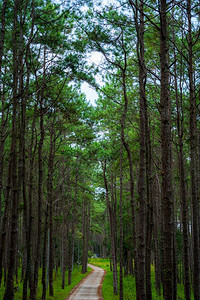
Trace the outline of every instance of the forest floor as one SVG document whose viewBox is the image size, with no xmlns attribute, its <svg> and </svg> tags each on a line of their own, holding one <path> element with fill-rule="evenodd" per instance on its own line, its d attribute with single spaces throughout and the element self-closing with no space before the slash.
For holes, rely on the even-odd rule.
<svg viewBox="0 0 200 300">
<path fill-rule="evenodd" d="M 68 279 L 68 272 L 66 272 L 65 280 L 66 282 L 65 289 L 62 289 L 62 272 L 60 268 L 57 273 L 56 275 L 54 272 L 54 296 L 49 296 L 49 291 L 47 291 L 47 293 L 46 300 L 60 300 L 64 299 L 70 294 L 71 290 L 85 278 L 92 270 L 89 266 L 88 268 L 88 272 L 84 274 L 81 273 L 81 267 L 77 268 L 77 266 L 74 266 L 74 269 L 72 273 L 72 282 L 71 286 L 67 285 Z M 14 296 L 14 300 L 20 300 L 22 299 L 23 287 L 23 282 L 19 282 L 21 281 L 19 279 L 17 283 L 15 280 L 15 287 L 17 287 L 17 291 L 16 291 Z M 41 282 L 42 276 L 42 271 L 41 268 L 39 272 L 38 291 L 37 296 L 37 300 L 41 300 L 42 298 L 42 286 Z M 4 298 L 3 297 L 5 291 L 5 287 L 3 285 L 0 289 L 0 300 Z M 20 278 L 21 268 L 19 268 L 18 271 L 18 278 Z"/>
<path fill-rule="evenodd" d="M 83 280 L 72 292 L 71 295 L 65 300 L 86 300 L 84 299 L 91 300 L 102 300 L 102 291 L 101 286 L 102 288 L 102 283 L 105 273 L 104 269 L 89 264 L 88 266 L 94 270 L 85 278 Z"/>
<path fill-rule="evenodd" d="M 110 261 L 109 259 L 97 258 L 90 258 L 89 261 L 90 264 L 98 266 L 104 269 L 106 272 L 105 280 L 103 281 L 102 290 L 102 295 L 104 300 L 119 300 L 119 295 L 114 295 L 113 292 L 113 275 L 111 271 L 110 270 Z M 135 278 L 133 276 L 129 275 L 125 277 L 124 278 L 123 282 L 124 298 L 126 300 L 131 300 L 136 299 L 136 297 Z M 161 291 L 161 295 L 158 294 L 155 287 L 155 273 L 153 265 L 151 269 L 152 281 L 152 299 L 155 300 L 164 300 L 162 294 L 162 288 Z M 177 300 L 185 300 L 184 291 L 184 286 L 181 284 L 177 284 Z M 192 292 L 191 299 L 191 300 L 195 300 Z"/>
</svg>

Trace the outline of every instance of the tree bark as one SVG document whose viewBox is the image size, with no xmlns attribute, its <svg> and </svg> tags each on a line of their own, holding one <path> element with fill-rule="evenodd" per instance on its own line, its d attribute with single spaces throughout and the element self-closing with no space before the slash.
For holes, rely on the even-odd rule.
<svg viewBox="0 0 200 300">
<path fill-rule="evenodd" d="M 69 217 L 67 213 L 66 213 L 68 209 L 69 211 L 68 205 L 66 208 L 65 197 L 65 193 L 64 180 L 61 185 L 62 204 L 63 216 L 62 235 L 62 289 L 66 288 L 65 287 L 65 277 L 66 267 L 69 263 L 69 258 L 68 254 L 69 250 Z M 67 180 L 67 189 L 68 187 L 67 198 L 68 202 L 70 201 L 69 197 L 70 193 L 69 191 L 70 187 L 70 176 L 69 171 L 68 169 L 67 177 L 66 182 Z M 69 204 L 70 203 L 66 204 L 69 205 Z"/>
<path fill-rule="evenodd" d="M 37 240 L 35 257 L 34 276 L 33 281 L 33 285 L 30 294 L 30 298 L 31 300 L 35 300 L 37 296 L 38 277 L 39 275 L 40 257 L 42 237 L 42 218 L 43 186 L 43 155 L 42 151 L 44 139 L 44 128 L 43 101 L 45 84 L 46 68 L 46 52 L 44 48 L 44 55 L 43 76 L 43 80 L 41 94 L 38 94 L 39 100 L 40 110 L 40 139 L 38 147 L 38 208 L 37 215 L 38 213 L 37 224 Z"/>
<path fill-rule="evenodd" d="M 108 184 L 106 176 L 106 162 L 105 160 L 103 167 L 103 171 L 105 190 L 106 188 L 106 200 L 109 217 L 110 226 L 111 234 L 111 251 L 113 267 L 113 291 L 116 296 L 118 293 L 118 284 L 117 271 L 117 267 L 116 263 L 117 259 L 116 257 L 116 253 L 115 246 L 116 248 L 114 235 L 115 233 L 114 229 L 113 214 L 113 210 L 109 199 L 109 195 Z"/>
<path fill-rule="evenodd" d="M 199 208 L 198 185 L 197 187 L 198 180 L 198 176 L 197 167 L 198 163 L 197 155 L 198 151 L 197 144 L 197 126 L 196 103 L 196 99 L 194 87 L 194 82 L 193 59 L 193 48 L 192 29 L 191 0 L 187 0 L 187 7 L 188 29 L 188 45 L 189 49 L 188 66 L 189 80 L 190 102 L 190 153 L 191 161 L 190 165 L 191 179 L 191 192 L 192 200 L 193 220 L 192 224 L 193 240 L 193 257 L 194 271 L 193 275 L 194 295 L 194 300 L 200 300 L 200 253 L 199 248 L 200 250 L 199 235 Z"/>
<path fill-rule="evenodd" d="M 4 48 L 5 36 L 6 17 L 6 12 L 8 1 L 9 0 L 4 0 L 3 3 L 1 13 L 1 27 L 0 44 L 0 72 L 1 74 L 2 62 Z"/>
<path fill-rule="evenodd" d="M 83 247 L 82 252 L 83 250 L 82 259 L 82 271 L 81 269 L 82 274 L 86 273 L 87 271 L 88 250 L 89 242 L 89 235 L 90 217 L 90 204 L 89 199 L 85 199 L 83 200 L 82 209 L 82 233 Z"/>
<path fill-rule="evenodd" d="M 17 241 L 18 235 L 17 229 L 18 227 L 18 205 L 19 207 L 18 198 L 18 192 L 17 169 L 17 119 L 18 97 L 18 55 L 17 51 L 18 39 L 17 34 L 18 18 L 19 4 L 17 0 L 14 5 L 13 33 L 13 100 L 12 102 L 13 106 L 12 123 L 11 144 L 10 157 L 11 155 L 12 174 L 11 181 L 12 185 L 11 194 L 12 203 L 11 214 L 11 228 L 9 256 L 9 263 L 6 287 L 3 300 L 12 300 L 14 297 L 14 275 L 16 260 Z"/>
<path fill-rule="evenodd" d="M 181 64 L 180 68 L 181 72 L 180 77 L 180 97 L 178 92 L 177 71 L 177 66 L 176 62 L 177 60 L 175 48 L 174 49 L 174 80 L 176 99 L 177 119 L 178 141 L 179 152 L 178 155 L 179 164 L 180 180 L 180 191 L 181 207 L 182 213 L 181 218 L 182 216 L 183 234 L 183 254 L 184 276 L 184 291 L 186 299 L 189 300 L 191 299 L 190 282 L 190 278 L 189 255 L 189 243 L 188 220 L 188 213 L 187 192 L 186 186 L 185 165 L 184 161 L 183 138 L 183 134 L 184 130 L 183 126 L 184 118 L 182 108 L 182 81 L 181 83 L 182 77 L 182 57 L 181 60 Z M 174 31 L 173 29 L 173 40 L 175 43 Z"/>
<path fill-rule="evenodd" d="M 145 105 L 145 113 L 146 135 L 146 183 L 147 189 L 146 187 L 147 194 L 146 192 L 147 204 L 147 219 L 146 240 L 146 298 L 147 300 L 151 300 L 152 298 L 151 281 L 151 253 L 152 245 L 153 223 L 153 194 L 152 190 L 153 186 L 152 167 L 152 155 L 150 135 L 150 125 L 148 124 L 147 107 L 146 102 Z"/>
<path fill-rule="evenodd" d="M 77 201 L 78 183 L 78 166 L 76 166 L 75 183 L 75 192 L 73 201 L 72 224 L 72 231 L 71 244 L 69 254 L 69 263 L 68 280 L 68 285 L 71 285 L 72 270 L 73 264 L 74 246 L 75 236 L 75 231 L 76 213 L 76 205 Z"/>
<path fill-rule="evenodd" d="M 49 295 L 53 297 L 53 270 L 54 264 L 53 245 L 53 177 L 54 167 L 53 169 L 54 164 L 55 144 L 55 135 L 52 128 L 51 130 L 50 128 L 50 151 L 49 158 L 48 177 L 48 192 L 49 212 Z M 53 123 L 52 126 L 53 128 Z"/>
<path fill-rule="evenodd" d="M 26 232 L 26 243 L 27 259 L 26 264 L 27 262 L 25 276 L 23 284 L 23 300 L 27 300 L 27 287 L 28 281 L 29 279 L 30 291 L 32 288 L 32 275 L 31 264 L 32 236 L 32 218 L 33 220 L 32 211 L 33 211 L 32 206 L 33 185 L 33 181 L 34 171 L 33 173 L 34 165 L 34 156 L 35 152 L 33 148 L 34 146 L 34 134 L 36 117 L 37 109 L 35 105 L 33 119 L 31 127 L 31 140 L 29 150 L 29 166 L 28 187 L 28 216 Z"/>
<path fill-rule="evenodd" d="M 161 97 L 160 101 L 161 117 L 161 138 L 162 160 L 162 190 L 163 224 L 163 294 L 165 300 L 170 300 L 174 299 L 174 281 L 173 258 L 173 209 L 172 186 L 171 163 L 171 135 L 170 112 L 169 83 L 169 73 L 168 58 L 167 51 L 168 53 L 167 38 L 167 7 L 166 0 L 161 0 L 160 17 L 160 22 L 161 26 L 160 33 L 160 55 L 161 77 Z"/>
<path fill-rule="evenodd" d="M 5 127 L 6 123 L 5 116 L 5 109 L 4 107 L 5 103 L 5 99 L 4 92 L 5 94 L 4 87 L 4 83 L 3 85 L 3 89 L 1 86 L 0 91 L 0 99 L 2 104 L 1 117 L 0 137 L 0 224 L 1 226 L 2 212 L 2 195 L 3 183 L 4 165 L 3 156 L 5 141 Z M 4 0 L 1 13 L 1 26 L 0 45 L 0 75 L 1 73 L 2 67 L 2 63 L 4 47 L 5 34 L 6 16 L 7 0 Z M 1 285 L 1 275 L 0 277 L 0 287 Z"/>
<path fill-rule="evenodd" d="M 8 167 L 7 184 L 5 196 L 4 210 L 3 217 L 2 219 L 2 193 L 3 185 L 4 165 L 4 156 L 3 158 L 4 152 L 4 148 L 6 139 L 6 135 L 5 130 L 7 120 L 5 118 L 5 114 L 4 107 L 5 103 L 4 94 L 4 89 L 3 87 L 2 104 L 1 126 L 0 139 L 0 218 L 1 232 L 0 253 L 0 285 L 1 287 L 3 268 L 3 263 L 5 247 L 6 236 L 7 234 L 7 229 L 8 215 L 10 203 L 9 198 L 10 194 L 11 182 L 11 171 L 12 167 L 11 164 L 11 160 L 9 159 Z"/>
<path fill-rule="evenodd" d="M 47 247 L 48 233 L 49 209 L 49 203 L 47 203 L 45 214 L 44 230 L 43 239 L 43 245 L 42 262 L 42 295 L 42 299 L 46 299 L 46 294 L 48 283 L 46 281 L 46 277 L 47 259 Z"/>
<path fill-rule="evenodd" d="M 146 206 L 146 187 L 145 183 L 146 169 L 146 160 L 145 162 L 146 154 L 146 135 L 145 112 L 146 94 L 145 96 L 146 76 L 146 68 L 144 58 L 144 24 L 143 5 L 143 1 L 139 1 L 139 6 L 136 7 L 136 14 L 135 18 L 136 22 L 137 38 L 137 53 L 139 64 L 139 77 L 140 99 L 140 156 L 139 179 L 138 185 L 139 189 L 139 199 L 138 222 L 138 281 L 137 300 L 146 300 L 145 273 L 145 264 L 146 266 L 145 257 L 145 250 L 146 246 L 145 244 L 145 240 Z M 139 21 L 138 18 L 138 12 L 139 14 Z"/>
<path fill-rule="evenodd" d="M 119 244 L 120 254 L 120 290 L 119 299 L 122 300 L 123 300 L 123 198 L 122 200 L 123 194 L 123 173 L 122 169 L 123 157 L 123 142 L 121 137 L 120 157 L 120 194 L 119 213 L 119 228 L 120 226 L 119 232 L 120 246 Z"/>
<path fill-rule="evenodd" d="M 155 283 L 156 289 L 159 295 L 161 294 L 161 268 L 160 255 L 161 257 L 160 248 L 159 237 L 161 230 L 161 226 L 159 218 L 160 214 L 160 210 L 161 194 L 161 189 L 160 187 L 158 174 L 157 173 L 154 179 L 154 185 L 153 191 L 154 195 L 153 200 L 153 215 L 154 221 L 153 234 L 154 248 L 155 256 L 154 254 L 155 268 Z"/>
</svg>

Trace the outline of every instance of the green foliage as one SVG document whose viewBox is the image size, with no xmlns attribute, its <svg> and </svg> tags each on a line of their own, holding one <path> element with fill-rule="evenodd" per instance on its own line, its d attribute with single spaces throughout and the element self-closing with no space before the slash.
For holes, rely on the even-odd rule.
<svg viewBox="0 0 200 300">
<path fill-rule="evenodd" d="M 118 294 L 117 296 L 113 294 L 113 276 L 111 271 L 110 270 L 110 261 L 109 259 L 97 258 L 90 258 L 89 261 L 92 264 L 102 268 L 106 270 L 106 274 L 105 278 L 103 282 L 103 289 L 102 287 L 104 300 L 115 300 L 119 299 L 119 298 Z M 129 275 L 129 276 L 124 277 L 123 281 L 124 289 L 124 299 L 129 300 L 137 299 L 136 298 L 136 294 L 135 279 L 134 277 Z M 160 297 L 158 294 L 155 287 L 155 273 L 153 265 L 151 268 L 152 288 L 152 299 L 155 300 L 162 300 L 164 299 L 162 295 Z M 185 299 L 184 294 L 184 288 L 183 284 L 178 284 L 177 289 L 177 299 L 179 300 L 183 300 Z M 192 299 L 194 299 L 192 294 Z"/>
<path fill-rule="evenodd" d="M 59 269 L 57 274 L 54 274 L 54 296 L 50 297 L 47 291 L 47 295 L 46 300 L 59 300 L 67 298 L 67 297 L 72 289 L 85 277 L 93 270 L 90 268 L 88 268 L 88 272 L 84 274 L 82 274 L 80 269 L 78 270 L 77 266 L 75 266 L 72 275 L 72 284 L 69 286 L 66 285 L 64 290 L 61 288 L 62 284 L 62 274 L 60 269 Z M 15 283 L 16 290 L 14 298 L 16 300 L 20 300 L 22 299 L 23 287 L 23 283 L 19 282 L 19 284 Z M 37 300 L 40 300 L 42 296 L 42 286 L 41 282 L 42 274 L 40 269 L 39 276 L 39 282 L 38 287 Z M 1 288 L 0 291 L 0 299 L 3 299 L 4 289 L 5 288 Z M 68 272 L 66 272 L 65 281 L 68 282 Z M 18 269 L 19 277 L 20 275 L 21 269 Z"/>
</svg>

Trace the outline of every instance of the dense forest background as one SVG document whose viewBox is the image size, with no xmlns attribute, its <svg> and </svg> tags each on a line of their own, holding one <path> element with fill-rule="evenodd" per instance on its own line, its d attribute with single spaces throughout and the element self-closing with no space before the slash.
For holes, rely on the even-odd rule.
<svg viewBox="0 0 200 300">
<path fill-rule="evenodd" d="M 53 295 L 53 273 L 62 268 L 62 287 L 71 283 L 71 275 L 74 264 L 81 264 L 83 273 L 87 271 L 87 257 L 95 253 L 103 257 L 110 257 L 113 274 L 113 291 L 123 299 L 123 278 L 129 274 L 135 277 L 137 296 L 139 300 L 152 299 L 151 266 L 155 268 L 155 282 L 158 295 L 163 291 L 164 299 L 177 299 L 177 284 L 184 284 L 185 299 L 200 299 L 200 216 L 199 212 L 200 174 L 200 30 L 199 26 L 200 4 L 195 0 L 172 1 L 160 0 L 118 0 L 100 3 L 94 1 L 0 0 L 1 19 L 0 34 L 0 221 L 0 284 L 5 287 L 4 300 L 13 300 L 15 281 L 23 281 L 23 300 L 27 299 L 30 290 L 30 299 L 36 299 L 39 269 L 42 267 L 43 300 L 46 296 L 48 281 L 49 294 Z M 90 84 L 98 93 L 98 98 L 94 107 L 80 90 L 83 82 Z M 101 62 L 97 65 L 89 59 L 93 53 L 102 53 Z M 68 283 L 65 283 L 65 272 L 68 272 Z M 120 277 L 117 268 L 118 262 L 120 266 Z M 20 267 L 20 279 L 17 271 Z"/>
</svg>

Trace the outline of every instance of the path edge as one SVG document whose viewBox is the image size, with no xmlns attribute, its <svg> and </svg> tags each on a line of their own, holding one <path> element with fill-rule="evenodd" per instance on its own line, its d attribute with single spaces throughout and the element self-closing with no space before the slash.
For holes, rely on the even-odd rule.
<svg viewBox="0 0 200 300">
<path fill-rule="evenodd" d="M 94 272 L 94 269 L 92 269 L 92 271 L 86 276 L 75 286 L 74 287 L 70 292 L 68 296 L 66 296 L 68 297 L 64 299 L 64 300 L 68 300 L 69 298 L 70 296 L 71 298 L 71 296 L 79 287 L 86 279 L 88 276 Z"/>
<path fill-rule="evenodd" d="M 104 281 L 106 275 L 106 271 L 107 270 L 103 269 L 104 273 L 101 280 L 99 287 L 98 285 L 97 293 L 99 297 L 99 300 L 104 300 L 102 290 L 103 281 Z"/>
</svg>

